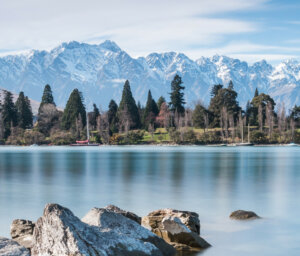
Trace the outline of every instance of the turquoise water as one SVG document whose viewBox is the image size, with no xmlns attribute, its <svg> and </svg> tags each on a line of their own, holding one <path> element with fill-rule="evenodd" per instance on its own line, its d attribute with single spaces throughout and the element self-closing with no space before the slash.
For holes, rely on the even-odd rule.
<svg viewBox="0 0 300 256">
<path fill-rule="evenodd" d="M 36 220 L 42 213 L 44 205 L 49 202 L 59 203 L 71 209 L 80 218 L 93 206 L 102 207 L 108 204 L 113 204 L 136 213 L 142 216 L 153 210 L 167 207 L 195 211 L 200 214 L 201 228 L 201 235 L 214 246 L 200 254 L 206 256 L 231 255 L 229 256 L 252 255 L 274 256 L 279 255 L 300 256 L 300 147 L 148 147 L 129 147 L 90 147 L 86 148 L 54 147 L 0 147 L 0 236 L 9 236 L 10 222 L 16 218 Z M 233 221 L 228 218 L 231 212 L 238 209 L 253 210 L 264 219 L 244 222 Z"/>
</svg>

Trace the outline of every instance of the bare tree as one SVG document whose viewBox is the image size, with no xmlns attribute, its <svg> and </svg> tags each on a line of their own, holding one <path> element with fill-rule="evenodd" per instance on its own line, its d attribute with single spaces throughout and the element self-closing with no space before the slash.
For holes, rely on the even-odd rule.
<svg viewBox="0 0 300 256">
<path fill-rule="evenodd" d="M 259 129 L 262 133 L 263 129 L 263 110 L 262 105 L 259 105 L 258 112 L 258 117 Z"/>
<path fill-rule="evenodd" d="M 290 122 L 291 136 L 291 140 L 294 141 L 295 127 L 295 121 L 293 117 L 291 117 Z"/>
<path fill-rule="evenodd" d="M 4 126 L 2 114 L 0 111 L 0 139 L 1 141 L 4 137 Z"/>
<path fill-rule="evenodd" d="M 109 132 L 109 124 L 108 117 L 107 113 L 104 113 L 99 116 L 98 116 L 97 120 L 97 124 L 99 135 L 100 133 L 101 140 L 103 144 L 109 144 L 110 135 Z"/>
<path fill-rule="evenodd" d="M 238 123 L 240 135 L 242 142 L 243 142 L 244 135 L 244 131 L 243 127 L 244 129 L 244 124 L 242 114 L 240 110 L 238 118 Z"/>
<path fill-rule="evenodd" d="M 274 123 L 274 117 L 272 105 L 269 101 L 266 107 L 266 120 L 268 125 L 269 131 L 269 139 L 271 139 L 273 131 Z"/>
<path fill-rule="evenodd" d="M 235 140 L 235 125 L 234 118 L 232 114 L 230 114 L 229 117 L 229 123 L 231 134 L 233 144 Z"/>
</svg>

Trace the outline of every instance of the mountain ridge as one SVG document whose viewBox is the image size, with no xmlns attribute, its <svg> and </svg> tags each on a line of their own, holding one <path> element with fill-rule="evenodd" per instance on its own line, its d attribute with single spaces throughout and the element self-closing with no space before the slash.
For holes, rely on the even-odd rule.
<svg viewBox="0 0 300 256">
<path fill-rule="evenodd" d="M 106 110 L 110 99 L 120 100 L 123 85 L 126 79 L 130 81 L 134 97 L 137 101 L 146 102 L 147 90 L 151 89 L 153 97 L 157 98 L 162 95 L 167 97 L 170 90 L 170 83 L 175 74 L 179 74 L 184 81 L 186 101 L 192 103 L 200 100 L 205 104 L 209 103 L 211 85 L 221 82 L 226 87 L 231 79 L 233 81 L 235 90 L 239 93 L 238 99 L 243 107 L 247 100 L 251 100 L 257 87 L 260 92 L 269 93 L 278 103 L 283 101 L 288 109 L 296 104 L 300 104 L 300 64 L 296 59 L 286 60 L 275 66 L 271 65 L 264 60 L 256 62 L 251 65 L 244 61 L 221 55 L 215 55 L 211 57 L 202 57 L 196 60 L 191 59 L 183 53 L 172 52 L 158 53 L 151 53 L 145 57 L 133 58 L 112 41 L 107 40 L 99 44 L 90 44 L 74 41 L 63 43 L 49 51 L 31 50 L 28 54 L 11 55 L 0 57 L 0 87 L 10 90 L 16 93 L 22 90 L 33 100 L 40 101 L 44 85 L 48 83 L 52 87 L 57 105 L 64 107 L 71 91 L 76 88 L 83 92 L 84 97 L 89 108 L 94 102 Z"/>
</svg>

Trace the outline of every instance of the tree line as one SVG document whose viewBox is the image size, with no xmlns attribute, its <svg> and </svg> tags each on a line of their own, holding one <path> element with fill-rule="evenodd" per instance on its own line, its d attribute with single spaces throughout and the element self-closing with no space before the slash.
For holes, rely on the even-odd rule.
<svg viewBox="0 0 300 256">
<path fill-rule="evenodd" d="M 193 107 L 187 107 L 184 98 L 184 89 L 183 82 L 179 74 L 172 79 L 168 102 L 162 95 L 156 102 L 149 89 L 146 105 L 136 102 L 132 94 L 130 84 L 128 80 L 124 84 L 121 101 L 117 104 L 114 100 L 109 101 L 108 111 L 100 111 L 96 104 L 93 104 L 93 111 L 87 113 L 82 94 L 78 89 L 74 89 L 70 95 L 63 112 L 56 106 L 50 85 L 45 85 L 37 116 L 33 116 L 30 101 L 21 91 L 14 104 L 12 92 L 4 91 L 3 103 L 0 101 L 0 142 L 8 144 L 68 144 L 73 143 L 77 140 L 86 140 L 88 125 L 92 141 L 107 144 L 122 144 L 164 142 L 209 144 L 214 143 L 229 143 L 240 142 L 248 136 L 255 143 L 278 143 L 299 142 L 300 138 L 300 106 L 295 106 L 290 110 L 288 115 L 283 103 L 275 109 L 276 104 L 270 95 L 259 93 L 257 89 L 252 99 L 248 101 L 245 110 L 240 106 L 237 100 L 238 95 L 234 88 L 234 84 L 231 80 L 227 87 L 221 84 L 217 84 L 212 87 L 210 103 L 206 106 L 200 102 L 195 103 Z"/>
</svg>

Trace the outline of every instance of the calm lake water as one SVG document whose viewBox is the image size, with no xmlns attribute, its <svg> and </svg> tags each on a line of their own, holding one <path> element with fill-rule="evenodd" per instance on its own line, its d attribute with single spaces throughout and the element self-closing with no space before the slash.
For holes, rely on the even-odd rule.
<svg viewBox="0 0 300 256">
<path fill-rule="evenodd" d="M 200 256 L 225 256 L 255 255 L 272 256 L 281 255 L 300 256 L 300 147 L 151 147 L 147 146 L 135 147 L 90 147 L 86 148 L 54 147 L 0 147 L 0 236 L 9 236 L 10 222 L 16 218 L 36 220 L 42 213 L 44 205 L 49 202 L 56 202 L 71 209 L 80 218 L 92 207 L 101 207 L 112 204 L 134 212 L 142 216 L 153 210 L 167 207 L 198 212 L 200 216 L 202 236 L 214 246 L 203 252 Z M 236 209 L 252 210 L 264 218 L 260 220 L 242 222 L 230 220 L 228 216 Z"/>
</svg>

